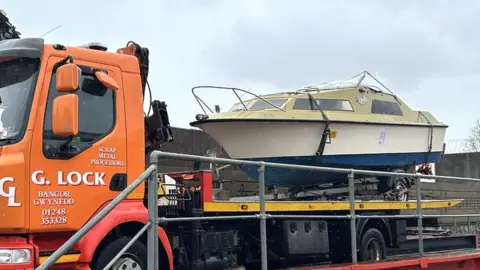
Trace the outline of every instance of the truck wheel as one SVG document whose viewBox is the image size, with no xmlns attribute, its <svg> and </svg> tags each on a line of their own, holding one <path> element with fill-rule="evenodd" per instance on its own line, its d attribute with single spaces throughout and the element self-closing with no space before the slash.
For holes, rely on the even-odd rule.
<svg viewBox="0 0 480 270">
<path fill-rule="evenodd" d="M 143 243 L 139 241 L 135 241 L 131 247 L 117 260 L 110 269 L 113 270 L 145 270 L 147 262 L 147 247 Z M 128 237 L 122 237 L 106 245 L 100 253 L 98 258 L 94 265 L 93 270 L 103 270 L 108 264 L 128 243 L 132 238 Z"/>
<path fill-rule="evenodd" d="M 359 252 L 359 260 L 363 262 L 364 261 L 379 261 L 385 259 L 386 255 L 386 244 L 384 238 L 382 234 L 379 230 L 375 228 L 371 228 L 366 231 L 363 235 L 360 243 Z"/>
</svg>

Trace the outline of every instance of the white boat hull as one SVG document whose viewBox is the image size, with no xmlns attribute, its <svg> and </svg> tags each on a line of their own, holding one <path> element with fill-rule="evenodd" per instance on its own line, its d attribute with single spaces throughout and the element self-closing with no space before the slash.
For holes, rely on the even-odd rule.
<svg viewBox="0 0 480 270">
<path fill-rule="evenodd" d="M 329 126 L 332 133 L 331 143 L 326 143 L 322 157 L 316 156 L 326 122 L 314 121 L 240 121 L 216 121 L 199 123 L 198 127 L 203 130 L 219 143 L 232 159 L 257 160 L 295 164 L 379 170 L 388 169 L 403 168 L 427 162 L 435 163 L 439 161 L 443 149 L 446 127 L 442 126 L 436 126 L 394 125 L 371 123 L 331 122 Z M 322 173 L 317 173 L 276 169 L 270 168 L 265 172 L 266 184 L 275 184 L 283 186 L 317 184 L 328 182 L 339 181 L 338 177 Z M 256 168 L 247 167 L 243 169 L 252 177 L 256 178 Z M 428 155 L 431 140 L 432 149 Z"/>
</svg>

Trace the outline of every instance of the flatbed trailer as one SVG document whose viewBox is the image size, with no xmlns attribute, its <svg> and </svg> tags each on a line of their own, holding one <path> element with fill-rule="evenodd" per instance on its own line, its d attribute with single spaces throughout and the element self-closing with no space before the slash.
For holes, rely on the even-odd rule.
<svg viewBox="0 0 480 270">
<path fill-rule="evenodd" d="M 205 254 L 212 256 L 211 265 L 194 269 L 226 269 L 232 262 L 222 261 L 220 254 L 232 252 L 239 247 L 233 244 L 243 242 L 248 243 L 244 250 L 256 250 L 246 255 L 246 261 L 239 258 L 233 260 L 234 264 L 254 266 L 260 268 L 260 255 L 258 251 L 260 247 L 260 224 L 249 219 L 222 220 L 224 216 L 240 216 L 261 212 L 259 201 L 241 201 L 238 196 L 233 201 L 216 199 L 212 191 L 212 171 L 194 171 L 168 174 L 170 184 L 160 183 L 160 193 L 165 195 L 169 203 L 160 208 L 159 217 L 172 243 L 183 243 L 188 242 L 180 236 L 189 231 L 188 238 L 198 238 L 203 239 L 193 246 L 174 246 L 178 250 L 198 250 L 198 257 L 193 254 L 178 254 L 178 260 L 187 257 L 193 265 L 201 265 Z M 284 267 L 303 264 L 327 262 L 336 264 L 351 262 L 350 227 L 350 220 L 339 218 L 348 214 L 350 210 L 350 202 L 340 201 L 265 201 L 266 225 L 268 247 L 268 261 L 271 266 Z M 381 216 L 399 216 L 402 210 L 417 210 L 417 201 L 376 201 L 355 201 L 355 213 L 362 217 L 356 224 L 356 235 L 359 245 L 359 261 L 378 260 L 414 254 L 419 251 L 418 240 L 407 235 L 407 218 L 399 219 L 377 218 Z M 423 252 L 432 252 L 444 250 L 476 249 L 476 235 L 463 235 L 444 237 L 423 237 Z M 461 199 L 455 200 L 426 200 L 421 202 L 422 209 L 437 209 L 453 207 L 461 203 Z M 189 195 L 179 196 L 178 190 L 172 191 L 171 186 L 181 187 L 190 191 Z M 196 217 L 215 218 L 208 221 L 192 220 L 187 217 Z M 177 269 L 190 269 L 186 265 Z M 370 253 L 361 251 L 370 249 Z"/>
</svg>

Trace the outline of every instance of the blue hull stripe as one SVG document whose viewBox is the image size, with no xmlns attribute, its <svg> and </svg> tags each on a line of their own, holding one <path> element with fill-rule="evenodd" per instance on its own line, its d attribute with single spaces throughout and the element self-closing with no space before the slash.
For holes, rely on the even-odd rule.
<svg viewBox="0 0 480 270">
<path fill-rule="evenodd" d="M 426 162 L 435 163 L 440 161 L 442 152 L 433 152 L 428 155 L 427 161 L 427 153 L 409 153 L 387 154 L 338 155 L 324 156 L 320 158 L 314 156 L 292 157 L 281 157 L 265 158 L 245 159 L 243 160 L 263 161 L 268 162 L 294 164 L 302 165 L 360 169 L 371 170 L 383 170 L 409 167 L 415 164 L 421 164 Z M 304 171 L 279 168 L 271 168 L 267 167 L 265 173 L 265 183 L 269 185 L 289 186 L 296 185 L 307 185 L 329 183 L 341 181 L 346 181 L 346 175 L 333 173 Z M 248 166 L 243 166 L 242 169 L 252 178 L 258 180 L 258 173 L 256 167 Z"/>
</svg>

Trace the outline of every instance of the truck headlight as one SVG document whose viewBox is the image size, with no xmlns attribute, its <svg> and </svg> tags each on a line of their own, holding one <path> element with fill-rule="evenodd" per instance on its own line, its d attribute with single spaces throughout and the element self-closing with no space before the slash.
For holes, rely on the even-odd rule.
<svg viewBox="0 0 480 270">
<path fill-rule="evenodd" d="M 31 259 L 31 251 L 28 249 L 0 249 L 0 264 L 17 264 L 30 263 Z"/>
</svg>

